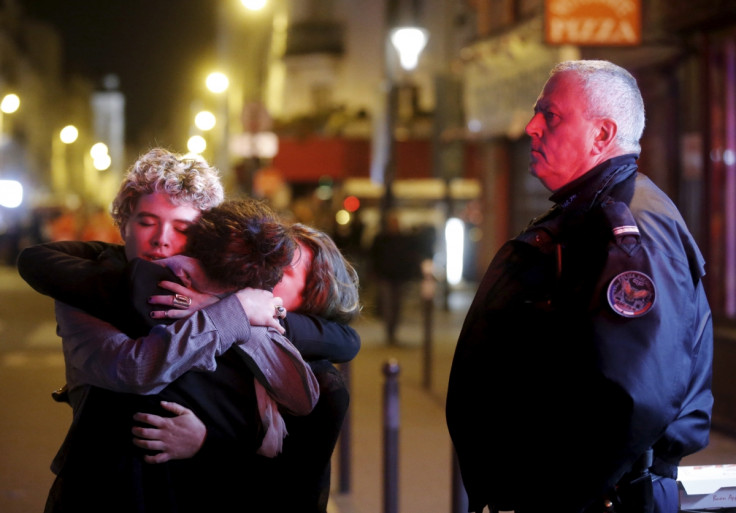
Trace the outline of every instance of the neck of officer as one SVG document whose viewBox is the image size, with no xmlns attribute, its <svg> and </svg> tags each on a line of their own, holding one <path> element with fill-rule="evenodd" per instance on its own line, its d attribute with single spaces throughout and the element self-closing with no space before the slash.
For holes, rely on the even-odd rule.
<svg viewBox="0 0 736 513">
<path fill-rule="evenodd" d="M 626 154 L 611 158 L 599 164 L 581 176 L 558 189 L 549 199 L 564 210 L 573 209 L 589 209 L 597 202 L 603 192 L 636 172 L 637 168 L 636 161 L 639 155 L 633 154 Z"/>
</svg>

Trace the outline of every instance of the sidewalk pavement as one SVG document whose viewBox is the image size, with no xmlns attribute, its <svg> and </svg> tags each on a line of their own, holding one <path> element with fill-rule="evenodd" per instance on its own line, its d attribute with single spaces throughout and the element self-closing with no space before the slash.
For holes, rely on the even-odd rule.
<svg viewBox="0 0 736 513">
<path fill-rule="evenodd" d="M 362 350 L 350 365 L 351 387 L 350 430 L 352 441 L 349 492 L 341 493 L 339 461 L 334 459 L 330 511 L 336 513 L 376 513 L 384 511 L 383 454 L 384 435 L 383 420 L 383 392 L 386 379 L 382 368 L 388 361 L 395 360 L 399 366 L 400 423 L 399 428 L 399 474 L 398 491 L 400 511 L 450 512 L 451 496 L 451 444 L 444 417 L 444 404 L 450 367 L 458 334 L 474 290 L 464 289 L 449 295 L 449 311 L 437 306 L 433 310 L 432 320 L 430 372 L 425 376 L 424 327 L 418 294 L 407 294 L 407 300 L 397 334 L 398 344 L 390 347 L 385 341 L 384 326 L 380 319 L 368 312 L 354 325 L 362 338 Z"/>
<path fill-rule="evenodd" d="M 328 509 L 329 513 L 380 513 L 384 511 L 383 454 L 383 389 L 385 381 L 383 366 L 392 359 L 400 365 L 399 382 L 400 406 L 398 512 L 452 513 L 452 496 L 451 443 L 445 422 L 444 405 L 451 362 L 459 331 L 475 291 L 473 284 L 451 294 L 449 312 L 435 306 L 433 317 L 431 381 L 429 387 L 424 386 L 425 377 L 423 320 L 418 299 L 407 303 L 398 333 L 399 345 L 391 346 L 386 345 L 382 322 L 368 311 L 355 325 L 362 338 L 362 350 L 350 365 L 351 384 L 350 429 L 350 478 L 347 483 L 348 491 L 343 493 L 337 448 L 333 459 L 332 492 Z M 683 460 L 682 465 L 698 465 L 736 463 L 736 439 L 718 432 L 711 432 L 711 444 L 704 450 Z"/>
</svg>

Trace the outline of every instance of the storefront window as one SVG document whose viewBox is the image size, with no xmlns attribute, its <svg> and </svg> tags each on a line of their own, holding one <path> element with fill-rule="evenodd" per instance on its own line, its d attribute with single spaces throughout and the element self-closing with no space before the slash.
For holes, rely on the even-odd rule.
<svg viewBox="0 0 736 513">
<path fill-rule="evenodd" d="M 714 314 L 736 320 L 736 28 L 728 33 L 712 39 L 708 52 L 708 79 L 707 88 L 708 108 L 708 134 L 705 158 L 707 187 L 706 198 L 708 236 L 709 241 L 707 250 L 709 285 L 709 297 Z"/>
</svg>

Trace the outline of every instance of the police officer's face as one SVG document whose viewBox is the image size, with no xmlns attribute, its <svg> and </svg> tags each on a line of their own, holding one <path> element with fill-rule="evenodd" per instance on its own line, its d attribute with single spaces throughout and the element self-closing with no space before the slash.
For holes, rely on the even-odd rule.
<svg viewBox="0 0 736 513">
<path fill-rule="evenodd" d="M 526 127 L 526 132 L 531 138 L 530 170 L 550 191 L 555 191 L 576 178 L 584 174 L 602 160 L 595 147 L 595 141 L 598 134 L 598 127 L 594 120 L 590 120 L 585 117 L 585 99 L 582 88 L 573 72 L 561 72 L 550 78 L 536 102 L 534 115 Z"/>
</svg>

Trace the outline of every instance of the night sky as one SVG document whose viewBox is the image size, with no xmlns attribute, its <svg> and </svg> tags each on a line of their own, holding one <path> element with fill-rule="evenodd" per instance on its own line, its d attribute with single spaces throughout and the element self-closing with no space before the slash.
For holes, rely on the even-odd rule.
<svg viewBox="0 0 736 513">
<path fill-rule="evenodd" d="M 99 84 L 106 74 L 115 73 L 120 77 L 120 88 L 126 97 L 127 136 L 130 142 L 145 144 L 165 133 L 173 119 L 174 109 L 182 106 L 181 101 L 191 97 L 201 85 L 197 83 L 200 76 L 197 72 L 214 53 L 214 0 L 32 0 L 21 2 L 27 16 L 49 22 L 58 29 L 63 41 L 64 71 L 85 75 Z"/>
</svg>

